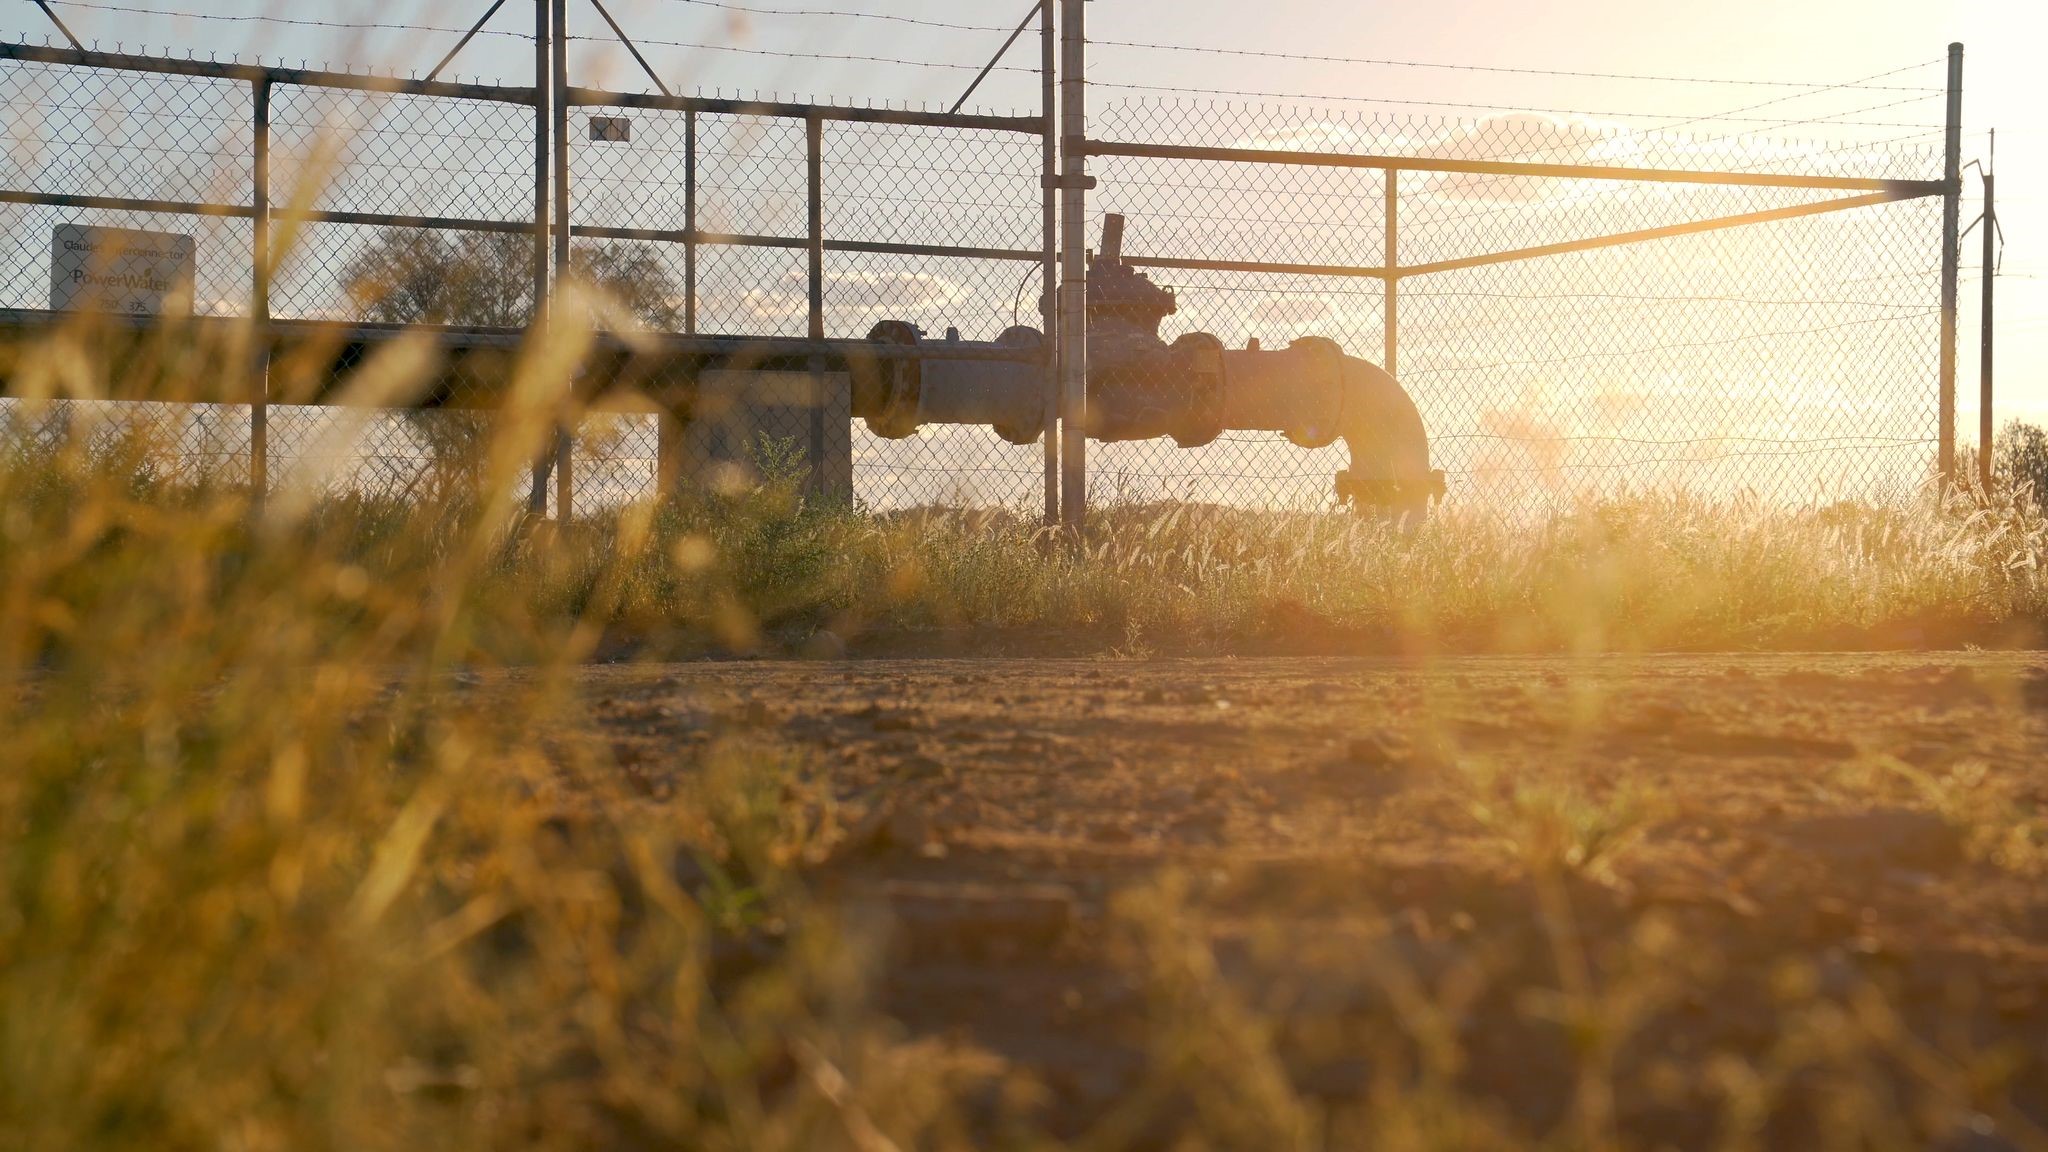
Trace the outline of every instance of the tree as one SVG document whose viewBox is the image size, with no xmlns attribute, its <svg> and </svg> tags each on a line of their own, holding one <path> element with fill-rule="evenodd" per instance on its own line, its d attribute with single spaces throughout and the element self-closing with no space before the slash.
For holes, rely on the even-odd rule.
<svg viewBox="0 0 2048 1152">
<path fill-rule="evenodd" d="M 348 261 L 344 274 L 345 287 L 358 315 L 373 322 L 404 324 L 444 324 L 515 328 L 529 324 L 534 313 L 532 234 L 411 228 L 386 231 Z M 679 324 L 681 291 L 652 244 L 628 241 L 583 242 L 572 247 L 571 273 L 607 296 L 639 322 L 654 330 L 673 330 Z M 488 434 L 488 423 L 480 413 L 444 410 L 435 412 L 408 411 L 407 421 L 430 455 L 434 486 L 442 498 L 471 488 Z"/>
<path fill-rule="evenodd" d="M 2001 482 L 2012 489 L 2025 491 L 2038 503 L 2048 499 L 2048 433 L 2039 427 L 2016 420 L 2007 423 L 1998 436 L 1993 451 L 1994 482 Z"/>
<path fill-rule="evenodd" d="M 430 323 L 522 328 L 533 317 L 533 239 L 530 234 L 410 228 L 386 231 L 349 261 L 343 278 L 351 301 L 366 320 L 389 323 Z M 573 246 L 570 273 L 606 294 L 648 328 L 673 331 L 681 317 L 680 290 L 652 243 L 598 240 Z"/>
</svg>

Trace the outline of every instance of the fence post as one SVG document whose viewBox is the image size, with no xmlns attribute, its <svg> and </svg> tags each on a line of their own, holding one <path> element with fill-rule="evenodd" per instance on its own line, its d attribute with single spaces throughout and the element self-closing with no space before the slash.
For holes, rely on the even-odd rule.
<svg viewBox="0 0 2048 1152">
<path fill-rule="evenodd" d="M 555 261 L 557 281 L 571 269 L 570 171 L 569 166 L 566 0 L 553 0 L 552 24 L 554 29 L 553 74 L 553 99 L 555 190 Z M 556 515 L 558 523 L 566 526 L 572 520 L 574 488 L 573 429 L 566 424 L 559 424 L 555 436 Z M 569 409 L 572 415 L 576 410 L 572 399 Z M 574 387 L 573 374 L 569 387 Z"/>
<path fill-rule="evenodd" d="M 685 114 L 685 151 L 684 286 L 685 290 L 684 317 L 685 334 L 694 336 L 697 332 L 697 264 L 698 248 L 697 225 L 697 113 L 693 108 Z"/>
<path fill-rule="evenodd" d="M 807 212 L 807 336 L 812 342 L 825 339 L 824 310 L 822 188 L 822 119 L 815 111 L 806 116 Z M 811 491 L 822 496 L 826 489 L 825 450 L 825 395 L 823 365 L 820 354 L 814 349 L 806 358 L 810 395 L 808 435 Z"/>
<path fill-rule="evenodd" d="M 683 328 L 686 335 L 694 336 L 697 332 L 697 201 L 696 184 L 697 112 L 692 109 L 685 111 L 684 203 L 684 295 Z M 657 449 L 656 478 L 657 496 L 665 498 L 674 494 L 682 481 L 684 428 L 679 417 L 664 402 L 657 415 Z"/>
<path fill-rule="evenodd" d="M 1941 270 L 1940 375 L 1938 468 L 1941 490 L 1945 493 L 1955 479 L 1956 369 L 1959 240 L 1962 67 L 1963 44 L 1951 42 L 1948 51 Z"/>
<path fill-rule="evenodd" d="M 1399 258 L 1398 203 L 1399 171 L 1389 168 L 1384 170 L 1384 246 L 1383 265 L 1386 270 L 1384 278 L 1383 368 L 1391 376 L 1398 376 L 1398 297 L 1399 287 L 1398 262 Z"/>
<path fill-rule="evenodd" d="M 1988 166 L 1981 170 L 1984 202 L 1980 226 L 1982 230 L 1981 310 L 1980 321 L 1980 399 L 1978 449 L 1979 492 L 1988 497 L 1993 476 L 1994 418 L 1994 329 L 1993 324 L 1996 247 L 1994 234 L 1998 228 L 1995 201 L 1995 176 Z"/>
<path fill-rule="evenodd" d="M 1039 6 L 1041 53 L 1041 90 L 1042 278 L 1040 312 L 1045 334 L 1043 435 L 1044 441 L 1044 516 L 1048 526 L 1060 522 L 1059 430 L 1060 366 L 1057 350 L 1060 346 L 1057 249 L 1058 245 L 1057 134 L 1057 50 L 1053 4 L 1048 0 Z"/>
<path fill-rule="evenodd" d="M 252 122 L 252 289 L 250 323 L 254 347 L 252 359 L 253 394 L 251 412 L 250 481 L 253 507 L 260 512 L 268 494 L 268 382 L 271 340 L 270 159 L 271 81 L 267 75 L 252 82 L 253 111 Z"/>
<path fill-rule="evenodd" d="M 550 0 L 535 0 L 536 28 L 534 158 L 534 211 L 533 296 L 527 355 L 535 355 L 536 338 L 544 329 L 549 298 L 550 190 L 550 155 L 549 144 L 550 88 L 548 75 L 552 56 L 549 15 Z M 536 518 L 546 515 L 549 453 L 542 450 L 533 467 L 528 503 L 529 514 Z"/>
<path fill-rule="evenodd" d="M 1085 55 L 1084 0 L 1061 0 L 1062 59 L 1060 80 L 1062 104 L 1062 254 L 1064 278 L 1059 329 L 1063 402 L 1061 464 L 1062 518 L 1070 528 L 1079 529 L 1086 515 L 1086 483 L 1087 362 L 1086 173 Z"/>
</svg>

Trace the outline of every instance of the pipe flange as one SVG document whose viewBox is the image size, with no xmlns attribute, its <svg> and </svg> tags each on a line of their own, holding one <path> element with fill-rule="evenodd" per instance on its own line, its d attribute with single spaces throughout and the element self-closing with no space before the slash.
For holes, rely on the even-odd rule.
<svg viewBox="0 0 2048 1152">
<path fill-rule="evenodd" d="M 1023 325 L 1016 325 L 1003 329 L 994 342 L 997 346 L 1032 350 L 1042 352 L 1045 342 L 1044 334 L 1038 329 Z M 995 422 L 991 426 L 998 436 L 1007 443 L 1018 446 L 1027 446 L 1035 443 L 1039 440 L 1042 430 L 1038 424 L 1026 425 Z"/>
<path fill-rule="evenodd" d="M 1342 388 L 1332 389 L 1335 407 L 1327 421 L 1315 425 L 1286 429 L 1283 434 L 1290 443 L 1306 450 L 1316 450 L 1328 447 L 1337 440 L 1342 423 Z M 1289 343 L 1289 351 L 1298 351 L 1316 361 L 1316 370 L 1327 373 L 1332 379 L 1342 379 L 1344 354 L 1340 345 L 1332 339 L 1318 336 L 1302 336 Z"/>
<path fill-rule="evenodd" d="M 913 358 L 901 359 L 877 359 L 870 370 L 857 374 L 854 384 L 854 411 L 863 416 L 871 433 L 885 439 L 903 439 L 915 434 L 919 427 L 918 413 L 921 391 L 921 362 Z M 878 322 L 870 331 L 867 340 L 877 344 L 914 347 L 920 343 L 922 332 L 914 325 L 898 319 Z"/>
<path fill-rule="evenodd" d="M 1224 399 L 1223 347 L 1219 337 L 1205 332 L 1189 332 L 1178 337 L 1169 347 L 1177 362 L 1177 369 L 1187 382 L 1188 400 L 1184 407 L 1173 414 L 1170 435 L 1179 448 L 1189 449 L 1203 446 L 1217 440 L 1223 429 Z"/>
</svg>

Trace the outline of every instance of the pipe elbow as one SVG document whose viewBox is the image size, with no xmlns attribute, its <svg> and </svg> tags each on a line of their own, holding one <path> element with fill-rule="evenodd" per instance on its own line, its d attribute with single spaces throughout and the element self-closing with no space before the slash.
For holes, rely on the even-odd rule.
<svg viewBox="0 0 2048 1152">
<path fill-rule="evenodd" d="M 1363 508 L 1383 508 L 1403 513 L 1421 512 L 1444 494 L 1444 473 L 1431 467 L 1429 443 L 1422 417 L 1411 396 L 1389 372 L 1367 361 L 1347 356 L 1342 361 L 1339 388 L 1342 401 L 1337 430 L 1349 450 L 1350 467 L 1335 478 L 1339 501 Z"/>
</svg>

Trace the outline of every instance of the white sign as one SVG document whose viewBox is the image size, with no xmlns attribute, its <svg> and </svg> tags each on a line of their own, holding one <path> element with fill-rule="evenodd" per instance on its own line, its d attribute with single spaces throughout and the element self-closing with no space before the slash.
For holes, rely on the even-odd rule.
<svg viewBox="0 0 2048 1152">
<path fill-rule="evenodd" d="M 181 297 L 184 308 L 190 310 L 195 266 L 194 239 L 188 235 L 60 223 L 53 233 L 51 310 L 111 311 L 139 315 L 162 314 L 167 298 Z"/>
</svg>

